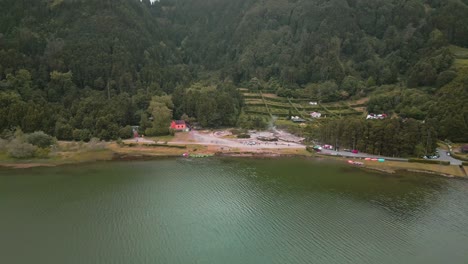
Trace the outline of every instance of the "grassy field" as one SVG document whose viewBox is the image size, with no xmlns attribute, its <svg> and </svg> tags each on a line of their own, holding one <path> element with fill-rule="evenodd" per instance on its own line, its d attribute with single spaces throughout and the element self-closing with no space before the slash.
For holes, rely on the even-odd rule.
<svg viewBox="0 0 468 264">
<path fill-rule="evenodd" d="M 148 139 L 152 140 L 156 142 L 165 142 L 172 141 L 174 139 L 174 135 L 168 135 L 164 136 L 150 137 L 145 137 Z"/>
<path fill-rule="evenodd" d="M 180 156 L 186 152 L 200 152 L 207 148 L 200 145 L 187 145 L 187 148 L 183 149 L 179 148 L 163 147 L 152 147 L 140 145 L 129 147 L 122 147 L 114 143 L 109 144 L 109 149 L 115 153 L 122 155 L 139 156 L 143 155 L 148 156 Z"/>
<path fill-rule="evenodd" d="M 468 48 L 464 48 L 459 46 L 452 45 L 451 44 L 449 48 L 452 53 L 453 53 L 456 58 L 464 59 L 468 59 Z"/>
<path fill-rule="evenodd" d="M 370 167 L 381 168 L 391 168 L 395 170 L 402 169 L 410 170 L 427 171 L 438 173 L 442 173 L 447 175 L 451 175 L 459 177 L 463 177 L 465 176 L 461 170 L 458 166 L 443 165 L 433 164 L 413 163 L 405 162 L 387 161 L 382 163 L 369 161 L 364 161 L 365 165 Z"/>
<path fill-rule="evenodd" d="M 454 66 L 458 68 L 459 67 L 468 67 L 468 48 L 459 47 L 459 46 L 452 45 L 449 47 L 451 52 L 454 54 L 455 58 Z"/>
<path fill-rule="evenodd" d="M 260 104 L 264 104 L 262 100 L 260 99 L 246 99 L 245 102 L 247 105 Z"/>
<path fill-rule="evenodd" d="M 17 168 L 26 168 L 38 166 L 54 166 L 66 164 L 87 163 L 85 162 L 103 161 L 112 160 L 114 153 L 112 150 L 106 148 L 104 149 L 93 150 L 87 149 L 78 149 L 63 151 L 63 150 L 50 153 L 49 158 L 40 158 L 18 159 L 14 159 L 9 157 L 4 153 L 0 153 L 0 166 L 10 167 Z"/>
<path fill-rule="evenodd" d="M 399 170 L 403 170 L 419 172 L 428 172 L 430 173 L 447 175 L 458 177 L 466 177 L 462 171 L 458 166 L 444 165 L 433 164 L 413 163 L 408 162 L 388 161 L 383 162 L 367 161 L 360 159 L 352 159 L 356 161 L 363 162 L 365 168 L 374 169 L 390 173 L 394 173 Z M 347 158 L 336 158 L 345 162 L 348 160 Z"/>
<path fill-rule="evenodd" d="M 463 67 L 468 67 L 468 59 L 456 59 L 454 63 L 454 66 L 458 68 Z"/>
</svg>

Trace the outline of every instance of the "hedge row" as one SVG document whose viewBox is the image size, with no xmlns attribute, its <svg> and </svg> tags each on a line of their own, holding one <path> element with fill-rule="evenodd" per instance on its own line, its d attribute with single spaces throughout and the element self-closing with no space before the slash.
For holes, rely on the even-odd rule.
<svg viewBox="0 0 468 264">
<path fill-rule="evenodd" d="M 263 115 L 269 116 L 271 115 L 267 112 L 264 112 L 252 110 L 244 110 L 244 112 L 248 114 L 252 114 Z"/>
<path fill-rule="evenodd" d="M 285 106 L 275 105 L 268 104 L 268 107 L 278 109 L 284 109 L 288 110 L 293 107 L 289 106 Z"/>
<path fill-rule="evenodd" d="M 259 99 L 263 98 L 259 95 L 248 95 L 244 94 L 244 96 L 243 94 L 244 98 L 253 99 Z"/>
<path fill-rule="evenodd" d="M 349 105 L 352 107 L 364 107 L 367 105 L 364 103 L 360 104 L 355 104 Z"/>
<path fill-rule="evenodd" d="M 174 148 L 185 149 L 186 147 L 187 146 L 178 145 L 174 145 L 160 144 L 156 143 L 150 144 L 140 144 L 142 145 L 135 143 L 130 143 L 128 144 L 124 144 L 124 146 L 130 147 L 139 146 L 154 147 L 161 147 Z"/>
<path fill-rule="evenodd" d="M 307 146 L 306 149 L 306 151 L 313 153 L 317 153 L 316 152 L 313 147 L 309 146 Z"/>
<path fill-rule="evenodd" d="M 264 96 L 265 101 L 270 101 L 283 103 L 287 103 L 287 99 L 282 97 L 276 98 L 270 97 L 266 97 Z"/>
<path fill-rule="evenodd" d="M 331 112 L 332 114 L 340 116 L 344 116 L 357 115 L 362 115 L 362 113 L 360 112 Z"/>
<path fill-rule="evenodd" d="M 276 97 L 270 97 L 264 96 L 265 100 L 268 101 L 281 102 L 286 103 L 288 102 L 287 98 L 283 97 L 279 97 L 275 98 Z M 291 102 L 296 103 L 302 103 L 311 101 L 315 101 L 316 100 L 304 99 L 298 99 L 290 98 Z"/>
<path fill-rule="evenodd" d="M 468 159 L 458 155 L 452 152 L 451 151 L 451 156 L 456 159 L 458 159 L 464 161 L 468 161 Z"/>
<path fill-rule="evenodd" d="M 421 163 L 432 164 L 449 165 L 450 165 L 450 162 L 448 161 L 433 160 L 427 159 L 420 159 L 412 158 L 407 160 L 409 161 L 407 162 Z"/>
<path fill-rule="evenodd" d="M 346 110 L 350 109 L 349 107 L 345 106 L 324 106 L 329 110 L 343 110 L 347 109 Z"/>
</svg>

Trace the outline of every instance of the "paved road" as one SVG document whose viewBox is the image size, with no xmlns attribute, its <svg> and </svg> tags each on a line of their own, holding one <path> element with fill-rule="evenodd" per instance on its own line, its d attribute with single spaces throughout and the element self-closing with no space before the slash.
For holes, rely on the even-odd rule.
<svg viewBox="0 0 468 264">
<path fill-rule="evenodd" d="M 440 157 L 437 159 L 435 160 L 448 161 L 449 161 L 451 165 L 462 165 L 462 161 L 454 158 L 448 155 L 447 156 L 447 151 L 442 149 L 438 148 L 439 154 Z"/>
<path fill-rule="evenodd" d="M 363 158 L 383 158 L 387 160 L 404 161 L 408 161 L 408 159 L 395 157 L 387 157 L 383 156 L 375 155 L 364 153 L 357 153 L 357 154 L 350 152 L 340 151 L 328 150 L 322 149 L 321 153 L 323 154 L 334 155 L 338 155 L 350 157 Z"/>
<path fill-rule="evenodd" d="M 364 158 L 383 158 L 389 160 L 403 161 L 407 161 L 408 159 L 403 158 L 387 157 L 363 153 L 359 153 L 355 154 L 350 152 L 340 151 L 326 150 L 322 150 L 321 153 L 325 154 L 334 155 L 338 155 L 351 157 Z M 447 156 L 447 151 L 442 149 L 437 149 L 439 152 L 439 158 L 433 160 L 448 161 L 449 161 L 451 165 L 461 165 L 462 161 L 456 159 L 448 155 Z"/>
</svg>

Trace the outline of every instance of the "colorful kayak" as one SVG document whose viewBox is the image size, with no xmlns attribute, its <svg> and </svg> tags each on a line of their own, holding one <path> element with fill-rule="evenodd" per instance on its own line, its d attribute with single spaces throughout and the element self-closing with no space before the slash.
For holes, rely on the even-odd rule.
<svg viewBox="0 0 468 264">
<path fill-rule="evenodd" d="M 354 161 L 352 160 L 348 160 L 348 164 L 360 166 L 363 165 L 363 162 Z"/>
</svg>

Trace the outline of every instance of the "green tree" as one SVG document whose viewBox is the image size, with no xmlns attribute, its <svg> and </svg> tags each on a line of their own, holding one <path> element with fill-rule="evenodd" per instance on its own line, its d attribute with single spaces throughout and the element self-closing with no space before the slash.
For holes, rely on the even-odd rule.
<svg viewBox="0 0 468 264">
<path fill-rule="evenodd" d="M 38 147 L 43 148 L 48 148 L 56 143 L 56 139 L 51 136 L 48 135 L 41 131 L 36 131 L 36 132 L 29 134 L 26 137 L 26 141 L 31 144 Z"/>
<path fill-rule="evenodd" d="M 154 96 L 151 101 L 148 110 L 152 117 L 151 128 L 147 128 L 145 132 L 148 135 L 153 136 L 162 135 L 166 135 L 170 133 L 169 126 L 170 128 L 170 124 L 172 117 L 172 110 L 171 110 L 174 106 L 170 96 Z"/>
</svg>

